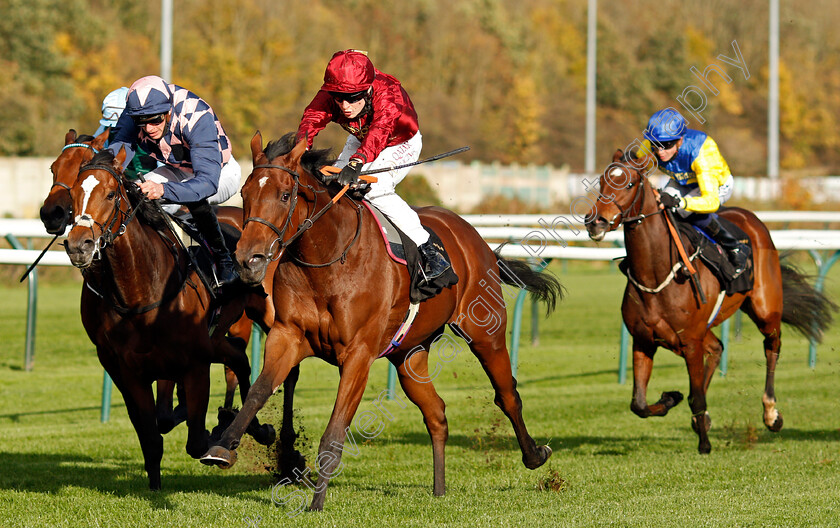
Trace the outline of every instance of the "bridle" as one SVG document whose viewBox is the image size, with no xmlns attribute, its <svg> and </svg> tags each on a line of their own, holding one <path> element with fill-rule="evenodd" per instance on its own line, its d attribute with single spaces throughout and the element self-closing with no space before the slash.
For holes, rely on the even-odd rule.
<svg viewBox="0 0 840 528">
<path fill-rule="evenodd" d="M 645 185 L 650 185 L 645 176 L 639 174 L 640 182 L 637 184 L 631 181 L 625 188 L 635 186 L 637 187 L 632 200 L 628 207 L 624 209 L 613 200 L 613 204 L 619 209 L 619 214 L 615 216 L 609 222 L 610 227 L 621 225 L 623 224 L 628 227 L 634 227 L 638 225 L 647 218 L 662 213 L 662 210 L 657 208 L 655 212 L 647 214 L 640 213 L 635 216 L 627 216 L 632 210 L 641 211 L 643 206 Z"/>
<path fill-rule="evenodd" d="M 101 250 L 114 243 L 117 238 L 125 233 L 128 226 L 136 216 L 140 209 L 139 205 L 133 207 L 127 197 L 128 210 L 123 210 L 121 206 L 123 196 L 128 196 L 124 181 L 111 165 L 87 164 L 80 168 L 79 175 L 86 171 L 97 170 L 104 170 L 114 177 L 119 186 L 119 190 L 116 194 L 114 201 L 114 208 L 109 219 L 103 223 L 96 222 L 89 214 L 78 215 L 75 220 L 74 226 L 86 227 L 90 229 L 91 235 L 95 236 L 93 225 L 100 227 L 101 235 L 95 239 L 94 259 L 101 258 Z M 100 298 L 111 304 L 113 309 L 124 316 L 142 314 L 157 308 L 169 302 L 179 295 L 188 282 L 186 273 L 177 264 L 178 258 L 177 251 L 167 245 L 167 249 L 173 254 L 178 272 L 180 285 L 168 295 L 155 302 L 137 307 L 126 307 L 117 299 L 110 298 L 95 289 L 88 279 L 85 283 L 87 288 Z M 119 227 L 114 231 L 114 227 L 117 223 L 119 218 Z"/>
<path fill-rule="evenodd" d="M 85 143 L 80 143 L 70 143 L 66 145 L 62 149 L 62 153 L 69 148 L 84 148 L 92 150 L 97 155 L 100 151 L 96 148 L 89 144 Z M 65 189 L 69 194 L 72 188 L 66 184 L 62 182 L 54 182 L 50 188 L 51 192 L 52 188 L 57 186 Z"/>
<path fill-rule="evenodd" d="M 248 223 L 252 221 L 265 225 L 271 229 L 278 237 L 269 245 L 268 259 L 272 261 L 277 260 L 290 245 L 299 238 L 325 213 L 330 209 L 335 202 L 331 201 L 315 213 L 303 220 L 298 226 L 296 232 L 284 241 L 283 239 L 289 227 L 298 202 L 299 188 L 304 187 L 313 193 L 315 197 L 314 211 L 317 207 L 318 194 L 325 193 L 325 189 L 317 189 L 311 185 L 301 183 L 299 174 L 295 171 L 286 167 L 274 164 L 260 164 L 254 166 L 253 169 L 279 169 L 289 174 L 294 179 L 294 185 L 290 197 L 289 210 L 281 228 L 265 218 L 254 216 L 246 218 L 243 223 L 243 231 Z M 306 267 L 325 267 L 339 261 L 343 263 L 350 248 L 355 244 L 359 237 L 362 223 L 361 214 L 361 205 L 354 203 L 357 209 L 357 228 L 353 238 L 339 256 L 326 263 L 316 264 L 305 262 L 295 257 L 292 257 L 295 262 Z M 277 252 L 271 251 L 276 243 L 277 247 Z"/>
<path fill-rule="evenodd" d="M 121 199 L 125 191 L 122 180 L 113 167 L 108 165 L 88 164 L 80 168 L 79 175 L 87 171 L 96 170 L 103 170 L 112 175 L 119 185 L 121 192 L 116 193 L 113 210 L 109 219 L 102 223 L 97 222 L 89 215 L 85 213 L 76 216 L 73 226 L 87 227 L 91 232 L 91 236 L 95 237 L 94 259 L 99 258 L 101 249 L 113 244 L 115 239 L 125 233 L 127 225 L 133 220 L 139 209 L 128 204 L 129 210 L 125 211 L 121 208 Z M 97 238 L 93 228 L 94 225 L 100 228 L 101 233 Z M 119 226 L 115 232 L 114 227 L 117 223 L 120 218 Z"/>
</svg>

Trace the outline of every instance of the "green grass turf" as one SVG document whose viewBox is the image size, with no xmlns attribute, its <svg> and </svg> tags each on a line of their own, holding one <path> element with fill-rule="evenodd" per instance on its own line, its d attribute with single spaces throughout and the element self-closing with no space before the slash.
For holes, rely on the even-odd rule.
<svg viewBox="0 0 840 528">
<path fill-rule="evenodd" d="M 447 496 L 433 498 L 431 446 L 418 409 L 385 403 L 393 417 L 377 437 L 360 442 L 357 455 L 345 454 L 343 471 L 330 482 L 325 511 L 296 514 L 292 504 L 274 506 L 267 449 L 246 438 L 239 450 L 239 463 L 228 472 L 203 466 L 185 453 L 186 427 L 182 424 L 165 437 L 162 492 L 149 492 L 139 446 L 118 391 L 114 392 L 110 423 L 99 423 L 102 371 L 77 315 L 80 284 L 40 284 L 35 370 L 22 371 L 26 288 L 15 284 L 0 288 L 0 471 L 0 527 L 84 527 L 465 526 L 779 527 L 840 525 L 840 425 L 838 418 L 838 330 L 831 330 L 820 347 L 816 370 L 807 366 L 808 343 L 786 327 L 776 381 L 777 397 L 786 425 L 778 435 L 766 431 L 761 420 L 764 362 L 760 335 L 745 317 L 742 337 L 730 343 L 728 376 L 715 378 L 708 395 L 713 453 L 700 457 L 685 401 L 664 418 L 640 419 L 629 411 L 632 375 L 626 385 L 617 384 L 622 276 L 607 266 L 581 263 L 554 267 L 569 292 L 550 319 L 540 321 L 540 346 L 529 345 L 529 317 L 525 318 L 518 376 L 526 423 L 538 443 L 549 443 L 555 453 L 546 465 L 532 472 L 524 468 L 510 425 L 493 403 L 489 382 L 473 356 L 465 351 L 449 362 L 431 361 L 442 369 L 434 384 L 447 404 L 450 437 L 447 447 Z M 338 371 L 317 359 L 305 360 L 296 396 L 297 426 L 304 428 L 300 446 L 312 464 L 335 397 Z M 679 390 L 687 395 L 688 381 L 683 361 L 668 351 L 659 351 L 649 389 L 651 402 L 663 391 Z M 372 402 L 386 386 L 386 360 L 375 363 L 360 411 L 376 409 Z M 222 367 L 213 366 L 209 427 L 223 398 Z M 278 425 L 281 395 L 275 395 L 259 416 Z M 838 272 L 831 272 L 826 288 L 838 299 Z M 278 490 L 279 497 L 296 491 L 310 499 L 310 491 L 301 487 Z"/>
</svg>

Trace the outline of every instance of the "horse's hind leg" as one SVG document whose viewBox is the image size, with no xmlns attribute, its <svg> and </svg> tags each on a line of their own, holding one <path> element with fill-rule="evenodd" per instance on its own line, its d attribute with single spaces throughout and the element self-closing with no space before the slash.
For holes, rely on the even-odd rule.
<svg viewBox="0 0 840 528">
<path fill-rule="evenodd" d="M 278 445 L 278 456 L 280 475 L 280 482 L 287 478 L 291 481 L 297 481 L 298 477 L 306 468 L 306 458 L 294 447 L 298 436 L 294 428 L 293 417 L 294 392 L 299 376 L 300 368 L 298 364 L 291 369 L 283 384 L 283 416 Z"/>
<path fill-rule="evenodd" d="M 425 425 L 432 441 L 433 455 L 433 492 L 435 496 L 443 496 L 445 492 L 445 445 L 448 438 L 448 426 L 445 414 L 445 404 L 436 392 L 428 373 L 428 360 L 429 348 L 433 342 L 432 338 L 423 343 L 422 348 L 416 348 L 407 354 L 400 355 L 389 358 L 396 367 L 401 385 L 406 395 L 420 410 L 423 415 Z"/>
<path fill-rule="evenodd" d="M 634 377 L 633 394 L 630 407 L 632 412 L 643 419 L 652 416 L 665 416 L 671 409 L 682 401 L 683 395 L 676 391 L 663 393 L 659 401 L 649 406 L 647 402 L 647 389 L 651 374 L 656 347 L 647 345 L 634 338 L 633 343 L 633 373 Z"/>
<path fill-rule="evenodd" d="M 522 403 L 516 387 L 517 383 L 512 374 L 509 355 L 505 343 L 505 317 L 499 318 L 496 330 L 488 334 L 487 323 L 480 325 L 467 316 L 463 321 L 459 321 L 457 333 L 467 340 L 472 351 L 478 359 L 489 378 L 495 391 L 495 403 L 505 414 L 512 423 L 521 451 L 524 465 L 530 469 L 535 469 L 543 465 L 551 455 L 551 448 L 546 445 L 538 446 L 528 432 L 522 414 Z"/>
<path fill-rule="evenodd" d="M 763 420 L 766 427 L 773 432 L 779 432 L 783 426 L 783 418 L 776 406 L 775 387 L 775 369 L 779 357 L 781 344 L 781 305 L 774 311 L 770 310 L 764 305 L 754 301 L 751 296 L 742 306 L 742 310 L 746 312 L 764 336 L 763 342 L 766 360 L 766 370 L 765 387 L 762 399 L 763 409 Z"/>
</svg>

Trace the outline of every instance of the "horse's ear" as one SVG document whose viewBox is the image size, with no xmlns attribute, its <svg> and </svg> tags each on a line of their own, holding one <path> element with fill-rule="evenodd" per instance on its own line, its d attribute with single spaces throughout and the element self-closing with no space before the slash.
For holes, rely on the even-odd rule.
<svg viewBox="0 0 840 528">
<path fill-rule="evenodd" d="M 299 161 L 302 156 L 307 150 L 308 142 L 305 137 L 298 142 L 290 153 L 289 158 L 295 162 Z"/>
<path fill-rule="evenodd" d="M 75 130 L 71 128 L 65 136 L 65 145 L 75 142 L 77 135 Z"/>
<path fill-rule="evenodd" d="M 119 151 L 115 157 L 113 165 L 115 169 L 121 170 L 123 166 L 124 162 L 126 158 L 126 154 L 125 150 L 123 146 L 121 146 Z"/>
<path fill-rule="evenodd" d="M 110 131 L 106 127 L 106 130 L 102 132 L 99 136 L 97 136 L 91 144 L 92 147 L 100 151 L 104 146 L 109 136 Z"/>
<path fill-rule="evenodd" d="M 259 130 L 257 130 L 252 138 L 250 142 L 250 146 L 252 154 L 252 158 L 255 164 L 259 156 L 264 155 L 262 148 L 262 139 L 261 134 Z"/>
<path fill-rule="evenodd" d="M 617 149 L 614 154 L 613 157 L 613 162 L 617 162 L 621 160 L 623 156 L 623 152 L 621 149 Z"/>
</svg>

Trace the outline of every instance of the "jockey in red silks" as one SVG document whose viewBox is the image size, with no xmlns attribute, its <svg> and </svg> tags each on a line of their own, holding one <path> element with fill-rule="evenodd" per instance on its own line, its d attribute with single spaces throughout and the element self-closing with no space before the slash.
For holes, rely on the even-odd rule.
<svg viewBox="0 0 840 528">
<path fill-rule="evenodd" d="M 393 167 L 418 161 L 422 145 L 422 137 L 419 131 L 417 114 L 407 93 L 397 79 L 376 69 L 364 51 L 347 50 L 335 53 L 326 68 L 323 85 L 305 110 L 296 136 L 298 141 L 305 138 L 311 148 L 315 136 L 331 122 L 337 123 L 350 134 L 336 164 L 343 169 L 338 175 L 338 182 L 343 185 L 357 183 L 362 170 Z M 411 168 L 407 167 L 378 174 L 378 181 L 372 184 L 365 198 L 392 220 L 418 247 L 423 261 L 423 272 L 427 280 L 435 279 L 449 269 L 450 264 L 429 241 L 429 234 L 423 227 L 416 212 L 395 192 L 395 186 L 405 178 Z"/>
<path fill-rule="evenodd" d="M 649 151 L 657 155 L 659 169 L 670 176 L 670 182 L 661 190 L 660 201 L 664 207 L 674 209 L 682 218 L 705 231 L 726 250 L 737 277 L 745 270 L 751 248 L 732 235 L 718 219 L 717 210 L 731 196 L 734 185 L 733 176 L 715 141 L 703 132 L 687 128 L 687 120 L 673 108 L 666 108 L 653 114 L 644 133 L 643 148 L 636 153 L 639 158 Z"/>
<path fill-rule="evenodd" d="M 112 132 L 109 147 L 116 155 L 123 146 L 127 154 L 125 164 L 129 164 L 138 146 L 163 165 L 148 174 L 140 187 L 149 199 L 163 198 L 173 204 L 182 204 L 187 207 L 213 256 L 219 287 L 229 285 L 239 278 L 215 214 L 211 206 L 226 201 L 239 189 L 241 170 L 231 153 L 231 144 L 218 118 L 207 103 L 189 90 L 172 84 L 157 76 L 148 76 L 137 80 L 129 88 L 125 109 Z M 171 213 L 178 209 L 178 205 L 165 205 L 164 209 Z"/>
</svg>

